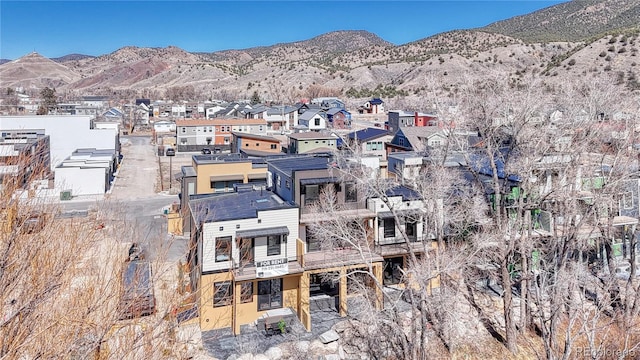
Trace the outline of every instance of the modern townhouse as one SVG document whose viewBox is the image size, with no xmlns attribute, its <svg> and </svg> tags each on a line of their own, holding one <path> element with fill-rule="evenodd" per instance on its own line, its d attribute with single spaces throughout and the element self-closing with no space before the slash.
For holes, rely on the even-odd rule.
<svg viewBox="0 0 640 360">
<path fill-rule="evenodd" d="M 288 135 L 289 140 L 288 153 L 293 154 L 302 154 L 316 152 L 331 152 L 337 149 L 337 142 L 338 138 L 330 135 L 317 132 L 304 132 L 300 133 L 294 133 Z"/>
<path fill-rule="evenodd" d="M 268 155 L 281 153 L 282 149 L 281 143 L 278 139 L 268 136 L 243 133 L 236 132 L 232 132 L 233 137 L 231 149 L 232 153 L 241 153 L 250 156 L 268 156 Z"/>
<path fill-rule="evenodd" d="M 240 184 L 249 184 L 261 187 L 266 184 L 267 170 L 266 160 L 259 158 L 246 158 L 236 154 L 212 154 L 210 155 L 192 155 L 192 166 L 182 166 L 181 171 L 180 217 L 184 232 L 191 232 L 190 223 L 189 202 L 191 196 L 196 195 L 233 192 Z"/>
<path fill-rule="evenodd" d="M 270 317 L 283 317 L 299 315 L 305 313 L 304 286 L 302 276 L 304 271 L 298 260 L 298 207 L 294 203 L 285 201 L 272 192 L 263 190 L 250 190 L 191 200 L 189 205 L 192 213 L 192 223 L 190 262 L 191 288 L 197 293 L 200 328 L 206 330 L 230 327 L 235 335 L 241 332 L 241 326 L 251 324 L 262 318 L 268 323 Z"/>
<path fill-rule="evenodd" d="M 231 150 L 232 132 L 239 132 L 258 135 L 266 135 L 266 121 L 263 119 L 216 119 L 180 120 L 176 121 L 178 151 L 199 151 L 204 147 L 214 147 L 223 150 Z"/>
<path fill-rule="evenodd" d="M 45 135 L 43 130 L 2 130 L 0 140 L 0 190 L 6 186 L 10 186 L 11 190 L 15 190 L 25 188 L 32 180 L 45 180 L 49 179 L 51 174 L 50 165 L 50 145 L 49 136 Z"/>
<path fill-rule="evenodd" d="M 370 268 L 381 283 L 382 280 L 383 257 L 367 249 L 354 249 L 345 244 L 341 244 L 339 239 L 333 239 L 330 248 L 324 247 L 322 241 L 313 234 L 313 229 L 324 222 L 337 218 L 349 219 L 366 229 L 370 229 L 376 214 L 366 207 L 365 194 L 359 194 L 354 181 L 342 178 L 334 168 L 335 163 L 331 156 L 301 156 L 273 159 L 268 159 L 268 186 L 284 200 L 298 204 L 300 209 L 299 234 L 303 244 L 301 262 L 305 270 L 303 277 L 308 280 L 310 288 L 309 293 L 312 306 L 319 307 L 335 304 L 341 316 L 347 315 L 347 300 L 352 291 L 347 284 L 347 274 L 355 269 Z M 319 213 L 315 206 L 328 188 L 333 189 L 336 208 L 341 210 L 330 213 Z M 338 284 L 326 280 L 326 274 L 340 274 Z M 382 306 L 380 289 L 376 289 L 376 306 Z M 372 236 L 372 231 L 367 231 L 368 237 Z"/>
</svg>

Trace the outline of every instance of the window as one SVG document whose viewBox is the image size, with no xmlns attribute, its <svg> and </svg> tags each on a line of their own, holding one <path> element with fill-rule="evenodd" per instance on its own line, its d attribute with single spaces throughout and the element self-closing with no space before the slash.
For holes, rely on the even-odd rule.
<svg viewBox="0 0 640 360">
<path fill-rule="evenodd" d="M 226 281 L 224 282 L 218 282 L 214 283 L 214 292 L 213 307 L 229 306 L 232 302 L 233 294 L 233 287 L 231 281 Z"/>
<path fill-rule="evenodd" d="M 315 126 L 320 126 L 320 119 L 318 118 L 316 118 L 314 122 Z"/>
<path fill-rule="evenodd" d="M 272 235 L 267 237 L 267 256 L 281 255 L 281 235 Z"/>
<path fill-rule="evenodd" d="M 261 145 L 259 143 L 255 143 L 255 146 L 258 147 Z"/>
<path fill-rule="evenodd" d="M 319 199 L 319 186 L 317 185 L 307 185 L 302 189 L 304 189 L 305 197 L 305 205 L 309 205 L 315 202 Z"/>
<path fill-rule="evenodd" d="M 408 238 L 412 241 L 416 241 L 417 237 L 417 223 L 415 219 L 411 218 L 407 218 L 406 220 L 405 227 L 405 232 Z"/>
<path fill-rule="evenodd" d="M 186 128 L 184 127 L 182 127 L 181 130 L 182 133 L 186 133 Z"/>
<path fill-rule="evenodd" d="M 357 189 L 355 184 L 351 183 L 345 183 L 345 202 L 357 202 Z"/>
<path fill-rule="evenodd" d="M 229 144 L 230 140 L 230 138 L 228 137 L 224 137 L 224 144 Z"/>
<path fill-rule="evenodd" d="M 404 262 L 402 257 L 398 257 L 394 258 L 389 258 L 384 260 L 383 285 L 390 285 L 399 284 L 402 279 L 402 274 L 401 270 L 403 267 L 403 262 Z"/>
<path fill-rule="evenodd" d="M 241 299 L 241 303 L 249 303 L 253 301 L 253 282 L 246 282 L 241 284 L 241 293 L 240 297 Z"/>
<path fill-rule="evenodd" d="M 273 309 L 278 308 L 282 308 L 282 278 L 277 279 L 272 279 L 258 282 L 258 311 Z"/>
<path fill-rule="evenodd" d="M 392 218 L 388 219 L 384 219 L 384 237 L 387 238 L 391 238 L 395 237 L 395 220 Z"/>
<path fill-rule="evenodd" d="M 231 254 L 231 236 L 227 236 L 225 237 L 217 237 L 215 240 L 215 262 L 221 262 L 230 260 Z"/>
<path fill-rule="evenodd" d="M 245 147 L 248 147 L 250 145 L 247 143 L 245 143 Z"/>
<path fill-rule="evenodd" d="M 289 189 L 290 189 L 290 181 L 288 180 L 286 180 L 285 183 L 286 188 Z"/>
<path fill-rule="evenodd" d="M 259 131 L 262 132 L 263 131 L 263 127 L 261 124 L 259 127 Z"/>
<path fill-rule="evenodd" d="M 277 145 L 275 144 L 271 144 L 270 147 L 272 149 L 277 149 Z"/>
<path fill-rule="evenodd" d="M 281 187 L 281 178 L 279 174 L 276 174 L 276 183 L 277 187 Z"/>
<path fill-rule="evenodd" d="M 631 192 L 624 192 L 622 197 L 624 209 L 629 209 L 633 208 L 633 193 Z"/>
<path fill-rule="evenodd" d="M 181 144 L 186 144 L 187 143 L 187 139 L 186 138 L 182 138 L 181 140 Z"/>
<path fill-rule="evenodd" d="M 371 142 L 367 142 L 366 145 L 366 150 L 369 151 L 373 150 L 373 144 Z"/>
<path fill-rule="evenodd" d="M 400 138 L 399 137 L 398 142 L 400 146 L 404 146 L 404 138 Z"/>
</svg>

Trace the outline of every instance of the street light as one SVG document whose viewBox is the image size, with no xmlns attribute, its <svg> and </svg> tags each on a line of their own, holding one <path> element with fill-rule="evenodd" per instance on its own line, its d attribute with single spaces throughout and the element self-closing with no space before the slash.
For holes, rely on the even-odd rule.
<svg viewBox="0 0 640 360">
<path fill-rule="evenodd" d="M 175 152 L 173 151 L 169 152 L 167 152 L 166 155 L 167 157 L 168 155 L 170 164 L 169 169 L 169 190 L 171 190 L 172 186 L 172 159 L 174 155 L 175 157 Z"/>
</svg>

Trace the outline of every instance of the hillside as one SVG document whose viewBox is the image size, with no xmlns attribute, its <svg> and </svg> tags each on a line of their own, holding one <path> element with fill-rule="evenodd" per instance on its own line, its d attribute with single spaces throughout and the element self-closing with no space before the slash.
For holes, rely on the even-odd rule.
<svg viewBox="0 0 640 360">
<path fill-rule="evenodd" d="M 80 93 L 110 94 L 120 91 L 128 94 L 153 91 L 153 96 L 161 97 L 166 88 L 191 86 L 200 97 L 225 99 L 248 98 L 256 91 L 263 100 L 288 101 L 315 95 L 334 95 L 358 98 L 376 95 L 390 99 L 397 97 L 414 103 L 435 87 L 446 93 L 455 91 L 456 85 L 471 78 L 483 78 L 489 71 L 516 80 L 526 74 L 543 77 L 551 85 L 576 76 L 611 79 L 617 84 L 631 90 L 637 89 L 639 30 L 627 27 L 639 8 L 640 0 L 588 0 L 567 2 L 529 14 L 493 24 L 481 29 L 446 32 L 406 44 L 396 46 L 367 31 L 338 31 L 320 35 L 308 40 L 246 49 L 228 50 L 211 53 L 191 53 L 177 47 L 155 48 L 125 47 L 106 55 L 95 57 L 71 55 L 57 59 L 59 64 L 34 53 L 0 66 L 0 87 L 14 86 L 54 86 L 63 90 Z M 593 37 L 588 41 L 577 41 L 596 34 L 615 31 L 619 33 Z"/>
<path fill-rule="evenodd" d="M 640 24 L 640 0 L 572 0 L 525 15 L 515 17 L 488 25 L 480 30 L 499 33 L 531 43 L 562 41 L 567 42 L 585 41 L 594 37 L 601 37 L 607 32 L 632 28 L 637 28 Z"/>
</svg>

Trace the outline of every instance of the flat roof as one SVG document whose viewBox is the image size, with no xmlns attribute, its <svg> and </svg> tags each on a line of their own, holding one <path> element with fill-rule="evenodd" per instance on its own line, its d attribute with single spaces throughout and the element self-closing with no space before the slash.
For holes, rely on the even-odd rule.
<svg viewBox="0 0 640 360">
<path fill-rule="evenodd" d="M 301 132 L 303 133 L 298 133 L 288 134 L 289 138 L 296 139 L 296 140 L 303 139 L 337 139 L 336 137 L 316 132 Z"/>
<path fill-rule="evenodd" d="M 299 155 L 297 156 L 281 157 L 273 159 L 267 159 L 267 164 L 288 175 L 288 176 L 292 176 L 293 172 L 305 170 L 314 170 L 327 169 L 329 164 L 333 161 L 333 157 L 326 155 L 313 156 L 313 155 Z"/>
<path fill-rule="evenodd" d="M 216 196 L 199 199 L 195 199 L 192 197 L 189 203 L 194 219 L 198 224 L 202 222 L 214 222 L 253 218 L 258 218 L 258 211 L 265 211 L 297 208 L 296 204 L 284 201 L 273 192 L 265 190 L 254 190 L 250 191 L 227 193 Z"/>
</svg>

